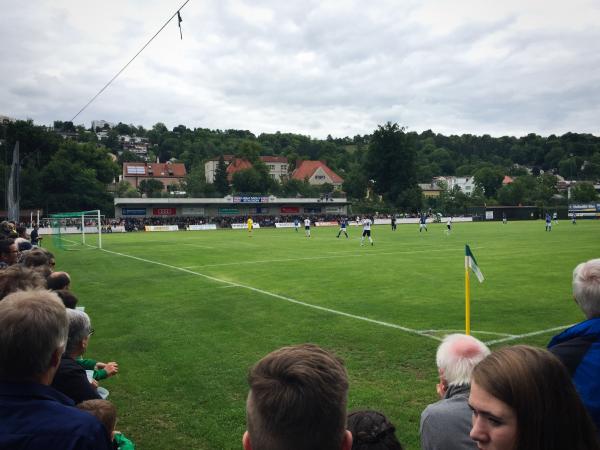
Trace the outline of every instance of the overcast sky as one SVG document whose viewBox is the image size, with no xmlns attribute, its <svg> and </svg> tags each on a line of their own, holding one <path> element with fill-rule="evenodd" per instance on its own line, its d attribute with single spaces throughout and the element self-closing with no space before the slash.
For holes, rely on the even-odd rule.
<svg viewBox="0 0 600 450">
<path fill-rule="evenodd" d="M 171 128 L 181 123 L 191 128 L 247 129 L 257 134 L 276 131 L 300 133 L 322 138 L 330 134 L 339 137 L 370 133 L 379 125 L 391 120 L 416 132 L 428 129 L 445 134 L 523 135 L 532 132 L 544 135 L 577 132 L 600 133 L 600 0 L 476 0 L 264 1 L 192 0 L 181 10 L 183 41 L 174 19 L 105 92 L 74 120 L 89 127 L 93 118 L 149 126 L 161 121 Z M 48 125 L 54 120 L 70 120 L 124 65 L 182 4 L 184 0 L 104 0 L 98 3 L 84 0 L 0 0 L 0 114 Z"/>
</svg>

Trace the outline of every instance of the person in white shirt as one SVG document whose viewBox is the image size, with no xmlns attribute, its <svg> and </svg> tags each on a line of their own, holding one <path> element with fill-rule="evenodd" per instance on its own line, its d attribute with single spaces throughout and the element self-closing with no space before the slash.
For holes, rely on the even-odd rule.
<svg viewBox="0 0 600 450">
<path fill-rule="evenodd" d="M 452 217 L 449 217 L 446 224 L 447 228 L 446 230 L 446 234 L 449 235 L 451 231 L 452 227 Z"/>
<path fill-rule="evenodd" d="M 371 227 L 372 223 L 371 219 L 367 218 L 365 218 L 362 223 L 363 227 L 363 231 L 360 243 L 361 246 L 363 246 L 365 237 L 368 237 L 369 241 L 370 241 L 371 245 L 374 245 L 373 241 L 371 237 Z"/>
<path fill-rule="evenodd" d="M 307 218 L 304 220 L 305 230 L 305 235 L 310 238 L 311 236 L 310 230 L 311 222 L 309 218 Z"/>
</svg>

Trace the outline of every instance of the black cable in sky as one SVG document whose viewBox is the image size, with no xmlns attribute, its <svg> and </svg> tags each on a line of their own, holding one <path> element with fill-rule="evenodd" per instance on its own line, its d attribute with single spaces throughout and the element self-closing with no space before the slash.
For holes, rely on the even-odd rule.
<svg viewBox="0 0 600 450">
<path fill-rule="evenodd" d="M 179 16 L 179 20 L 181 21 L 179 13 L 181 9 L 183 9 L 190 0 L 186 0 L 178 9 L 164 24 L 155 34 L 127 63 L 107 84 L 84 106 L 73 117 L 70 121 L 73 122 L 79 114 L 80 114 L 112 83 L 129 65 L 154 39 L 167 25 L 175 16 Z"/>
</svg>

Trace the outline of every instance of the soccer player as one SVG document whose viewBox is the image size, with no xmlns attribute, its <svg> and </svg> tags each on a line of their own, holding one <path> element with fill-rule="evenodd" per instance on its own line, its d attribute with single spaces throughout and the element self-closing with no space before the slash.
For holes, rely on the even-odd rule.
<svg viewBox="0 0 600 450">
<path fill-rule="evenodd" d="M 397 227 L 396 218 L 394 214 L 391 219 L 391 227 L 392 231 L 396 231 Z"/>
<path fill-rule="evenodd" d="M 553 214 L 553 220 L 555 224 L 558 224 L 558 215 L 556 211 Z"/>
<path fill-rule="evenodd" d="M 337 238 L 339 238 L 342 232 L 345 234 L 346 238 L 349 238 L 347 231 L 347 219 L 345 218 L 341 218 L 339 222 L 340 226 L 339 232 L 338 233 Z"/>
<path fill-rule="evenodd" d="M 446 224 L 447 229 L 446 230 L 446 235 L 449 235 L 451 233 L 452 225 L 452 217 L 449 217 Z"/>
<path fill-rule="evenodd" d="M 247 226 L 250 238 L 252 236 L 253 222 L 252 218 L 250 216 L 247 221 Z"/>
<path fill-rule="evenodd" d="M 423 212 L 420 216 L 419 223 L 419 232 L 421 232 L 424 228 L 426 232 L 428 231 L 427 226 L 427 217 Z"/>
<path fill-rule="evenodd" d="M 503 213 L 502 220 L 503 220 L 503 224 L 506 224 L 507 222 L 507 220 L 506 213 Z"/>
<path fill-rule="evenodd" d="M 294 227 L 296 232 L 298 232 L 299 225 L 299 221 L 298 218 L 295 218 L 294 221 Z"/>
<path fill-rule="evenodd" d="M 576 214 L 574 211 L 572 214 L 572 224 L 575 225 L 576 225 Z"/>
<path fill-rule="evenodd" d="M 304 221 L 305 229 L 305 236 L 309 238 L 311 237 L 310 226 L 311 228 L 311 223 L 310 218 L 306 217 Z"/>
<path fill-rule="evenodd" d="M 552 221 L 551 217 L 549 213 L 546 213 L 545 220 L 545 231 L 551 231 L 552 229 Z"/>
<path fill-rule="evenodd" d="M 365 237 L 368 237 L 369 241 L 373 247 L 374 243 L 371 237 L 371 229 L 372 221 L 367 216 L 363 221 L 362 223 L 363 227 L 363 231 L 360 243 L 362 247 L 364 242 Z"/>
</svg>

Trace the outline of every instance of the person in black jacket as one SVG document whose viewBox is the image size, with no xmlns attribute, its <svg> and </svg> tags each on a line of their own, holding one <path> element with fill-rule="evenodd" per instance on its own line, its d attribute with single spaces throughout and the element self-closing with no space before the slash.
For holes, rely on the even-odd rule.
<svg viewBox="0 0 600 450">
<path fill-rule="evenodd" d="M 72 399 L 76 404 L 86 400 L 97 399 L 101 399 L 95 385 L 89 382 L 85 369 L 77 363 L 76 359 L 85 353 L 90 338 L 94 331 L 91 327 L 91 322 L 89 316 L 83 311 L 68 309 L 67 313 L 69 320 L 69 333 L 66 348 L 61 360 L 60 364 L 52 385 L 56 389 Z"/>
</svg>

